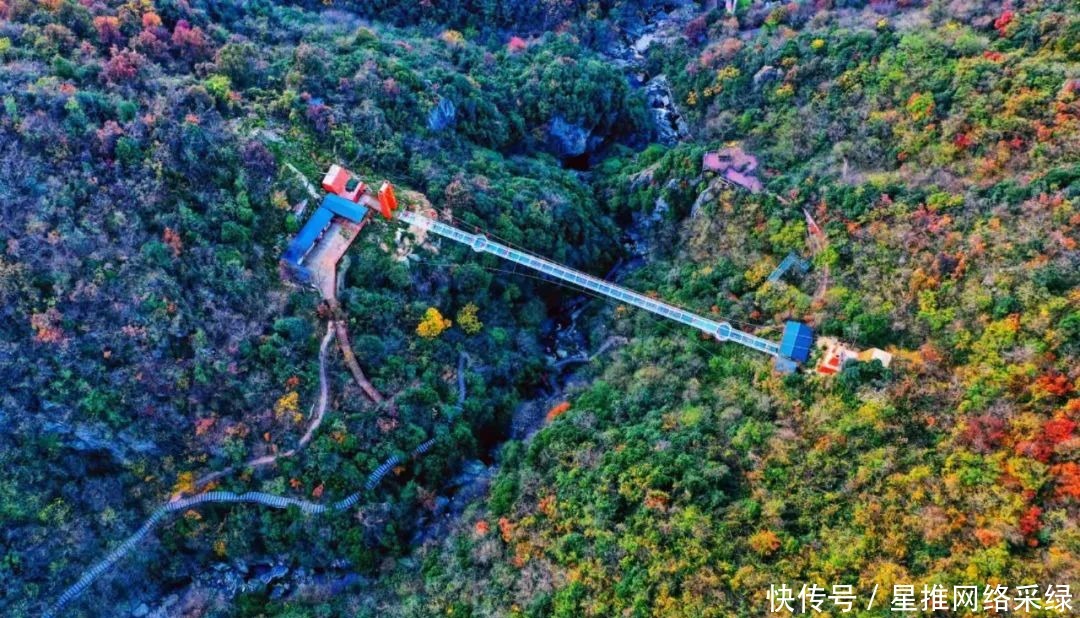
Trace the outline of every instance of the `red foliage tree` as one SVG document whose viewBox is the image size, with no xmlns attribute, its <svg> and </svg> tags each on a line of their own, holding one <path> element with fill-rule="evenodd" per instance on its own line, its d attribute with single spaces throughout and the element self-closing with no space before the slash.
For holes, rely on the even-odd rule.
<svg viewBox="0 0 1080 618">
<path fill-rule="evenodd" d="M 400 94 L 401 90 L 400 86 L 394 78 L 389 77 L 382 81 L 382 92 L 389 97 L 396 97 Z"/>
<path fill-rule="evenodd" d="M 1043 440 L 1039 439 L 1022 441 L 1017 444 L 1015 449 L 1018 454 L 1025 455 L 1043 463 L 1048 462 L 1053 451 L 1051 447 Z"/>
<path fill-rule="evenodd" d="M 1005 425 L 1004 421 L 998 417 L 987 414 L 967 419 L 967 426 L 961 434 L 960 441 L 976 452 L 985 454 L 991 452 L 1000 445 L 1006 436 Z"/>
<path fill-rule="evenodd" d="M 95 137 L 97 142 L 96 149 L 99 155 L 111 158 L 114 154 L 115 146 L 119 137 L 123 135 L 123 131 L 117 122 L 109 120 L 104 123 L 102 127 L 95 132 Z"/>
<path fill-rule="evenodd" d="M 1013 10 L 1005 10 L 994 22 L 994 27 L 1001 36 L 1006 36 L 1007 27 L 1013 22 L 1015 16 Z"/>
<path fill-rule="evenodd" d="M 954 145 L 958 148 L 962 150 L 966 150 L 973 145 L 974 141 L 970 135 L 966 133 L 958 133 L 953 140 Z"/>
<path fill-rule="evenodd" d="M 1037 506 L 1031 506 L 1020 518 L 1018 524 L 1018 529 L 1025 537 L 1029 537 L 1028 544 L 1033 545 L 1037 544 L 1037 540 L 1030 538 L 1037 534 L 1041 529 L 1042 525 L 1040 520 L 1043 510 Z"/>
<path fill-rule="evenodd" d="M 107 82 L 115 84 L 127 82 L 136 78 L 146 61 L 145 57 L 138 53 L 127 49 L 119 51 L 113 46 L 112 56 L 106 63 L 101 75 Z"/>
<path fill-rule="evenodd" d="M 152 58 L 159 59 L 164 58 L 169 50 L 166 41 L 153 31 L 149 30 L 143 30 L 133 38 L 131 44 L 132 48 Z M 167 31 L 163 34 L 167 38 L 168 34 Z"/>
<path fill-rule="evenodd" d="M 1053 455 L 1057 446 L 1062 443 L 1071 439 L 1076 426 L 1075 422 L 1064 416 L 1058 416 L 1044 423 L 1041 433 L 1035 439 L 1018 443 L 1016 447 L 1017 452 L 1026 455 L 1044 463 L 1048 462 Z"/>
<path fill-rule="evenodd" d="M 1062 498 L 1071 498 L 1080 502 L 1080 466 L 1075 462 L 1066 462 L 1051 467 L 1051 472 L 1056 478 L 1056 485 L 1055 496 Z"/>
<path fill-rule="evenodd" d="M 1063 397 L 1069 394 L 1073 389 L 1070 379 L 1065 375 L 1059 372 L 1054 371 L 1039 376 L 1034 383 L 1032 388 L 1034 396 L 1038 397 L 1042 396 Z"/>
<path fill-rule="evenodd" d="M 518 53 L 523 51 L 527 48 L 527 44 L 525 40 L 516 36 L 510 37 L 507 47 L 508 51 L 512 53 Z"/>
<path fill-rule="evenodd" d="M 183 247 L 182 241 L 178 233 L 170 227 L 166 227 L 163 233 L 163 242 L 170 247 L 173 253 L 174 257 L 179 257 Z"/>
<path fill-rule="evenodd" d="M 98 34 L 99 41 L 103 44 L 108 46 L 120 44 L 123 40 L 123 36 L 120 30 L 119 19 L 113 16 L 98 16 L 93 19 L 93 24 Z"/>
<path fill-rule="evenodd" d="M 1043 427 L 1043 439 L 1053 446 L 1055 446 L 1072 438 L 1073 432 L 1077 425 L 1075 422 L 1062 416 L 1060 416 L 1046 422 Z"/>
<path fill-rule="evenodd" d="M 211 55 L 211 46 L 203 30 L 197 26 L 193 27 L 185 20 L 179 20 L 174 27 L 171 39 L 173 45 L 179 52 L 181 56 L 192 61 L 206 59 Z"/>
<path fill-rule="evenodd" d="M 59 311 L 54 308 L 50 308 L 43 313 L 36 313 L 31 316 L 31 325 L 35 332 L 35 338 L 38 342 L 45 343 L 61 343 L 64 339 L 64 334 L 61 326 L 62 316 Z"/>
<path fill-rule="evenodd" d="M 684 28 L 683 33 L 687 40 L 693 43 L 699 43 L 704 40 L 707 30 L 707 22 L 705 16 L 703 15 L 690 21 Z"/>
</svg>

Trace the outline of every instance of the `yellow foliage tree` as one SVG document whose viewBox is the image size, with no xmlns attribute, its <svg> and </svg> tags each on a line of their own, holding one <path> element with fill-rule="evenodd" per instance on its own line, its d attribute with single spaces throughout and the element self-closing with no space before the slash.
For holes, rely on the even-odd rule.
<svg viewBox="0 0 1080 618">
<path fill-rule="evenodd" d="M 195 481 L 195 476 L 193 472 L 182 472 L 177 476 L 177 480 L 173 487 L 173 494 L 183 494 L 192 493 L 196 490 Z"/>
<path fill-rule="evenodd" d="M 465 39 L 462 33 L 456 30 L 448 29 L 443 32 L 439 38 L 449 45 L 454 46 L 459 46 L 463 44 Z"/>
<path fill-rule="evenodd" d="M 778 536 L 770 530 L 764 529 L 752 535 L 748 540 L 751 549 L 761 555 L 767 556 L 779 549 L 781 542 Z"/>
<path fill-rule="evenodd" d="M 484 325 L 477 316 L 478 308 L 474 303 L 469 303 L 457 312 L 456 318 L 459 325 L 466 334 L 475 334 L 481 331 Z"/>
<path fill-rule="evenodd" d="M 274 407 L 275 414 L 279 417 L 286 413 L 295 413 L 299 411 L 299 396 L 297 392 L 291 391 L 278 399 Z"/>
<path fill-rule="evenodd" d="M 437 337 L 444 331 L 452 325 L 452 322 L 444 317 L 436 308 L 432 307 L 427 309 L 423 317 L 416 330 L 417 334 L 426 339 L 432 339 Z"/>
</svg>

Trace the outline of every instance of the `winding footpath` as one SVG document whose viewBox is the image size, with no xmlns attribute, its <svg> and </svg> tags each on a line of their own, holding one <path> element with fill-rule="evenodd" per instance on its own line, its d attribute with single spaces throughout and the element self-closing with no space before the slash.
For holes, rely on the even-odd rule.
<svg viewBox="0 0 1080 618">
<path fill-rule="evenodd" d="M 214 491 L 170 502 L 154 511 L 139 529 L 83 575 L 75 584 L 68 588 L 44 614 L 45 618 L 54 618 L 65 605 L 79 596 L 96 580 L 133 549 L 163 520 L 173 513 L 190 509 L 208 503 L 252 503 L 278 509 L 286 509 L 294 506 L 307 515 L 318 515 L 350 509 L 358 503 L 364 491 L 373 490 L 390 470 L 401 462 L 402 458 L 396 455 L 391 457 L 371 473 L 363 489 L 329 505 L 315 503 L 299 499 L 260 492 L 248 492 L 241 494 L 225 491 Z M 418 446 L 409 454 L 412 458 L 427 452 L 435 443 L 435 439 L 429 439 Z"/>
<path fill-rule="evenodd" d="M 46 618 L 55 618 L 62 608 L 82 594 L 101 576 L 132 550 L 164 520 L 173 514 L 206 504 L 237 503 L 256 504 L 277 509 L 295 507 L 307 515 L 320 515 L 347 510 L 358 504 L 364 492 L 373 490 L 391 470 L 405 459 L 395 454 L 370 473 L 363 488 L 344 498 L 330 504 L 321 504 L 300 499 L 261 492 L 248 492 L 240 494 L 226 491 L 213 491 L 185 498 L 175 497 L 154 511 L 143 525 L 99 562 L 85 572 L 76 583 L 66 589 L 51 607 L 42 614 Z M 328 404 L 329 392 L 326 370 L 326 352 L 334 334 L 333 321 L 329 326 L 320 348 L 320 395 L 315 419 L 295 449 L 284 452 L 281 456 L 291 456 L 309 442 L 321 423 Z M 460 352 L 458 367 L 458 409 L 462 406 L 466 397 L 464 370 L 469 358 L 465 352 Z M 419 457 L 430 450 L 436 441 L 432 438 L 420 444 L 408 454 L 408 458 Z M 198 487 L 234 471 L 231 467 L 204 477 L 195 482 Z M 256 458 L 244 465 L 249 467 L 274 463 L 278 456 Z"/>
<path fill-rule="evenodd" d="M 329 346 L 335 335 L 334 323 L 330 322 L 320 346 L 319 359 L 319 369 L 320 391 L 318 402 L 312 407 L 313 419 L 305 433 L 300 439 L 296 447 L 280 453 L 257 457 L 244 463 L 242 467 L 247 468 L 257 468 L 275 463 L 278 459 L 294 456 L 308 444 L 321 424 L 329 403 L 329 390 L 327 374 L 326 359 Z M 194 482 L 194 488 L 198 490 L 210 483 L 231 474 L 237 470 L 236 466 L 229 466 L 223 469 L 205 475 Z M 172 501 L 181 498 L 182 494 L 174 494 Z"/>
<path fill-rule="evenodd" d="M 361 369 L 351 346 L 345 319 L 338 319 L 331 322 L 336 332 L 340 348 L 345 363 L 357 384 L 372 401 L 377 404 L 383 404 L 386 400 L 374 387 Z"/>
</svg>

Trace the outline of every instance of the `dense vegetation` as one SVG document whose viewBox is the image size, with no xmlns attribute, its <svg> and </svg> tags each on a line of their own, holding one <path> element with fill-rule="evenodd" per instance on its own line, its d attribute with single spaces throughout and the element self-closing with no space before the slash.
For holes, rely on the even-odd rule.
<svg viewBox="0 0 1080 618">
<path fill-rule="evenodd" d="M 371 181 L 386 177 L 427 194 L 439 210 L 569 264 L 599 266 L 615 262 L 615 230 L 587 185 L 547 153 L 546 128 L 555 114 L 603 142 L 615 142 L 644 127 L 644 112 L 624 82 L 565 37 L 551 35 L 517 51 L 481 49 L 452 30 L 432 38 L 364 24 L 343 12 L 311 13 L 254 2 L 214 17 L 189 3 L 0 2 L 2 247 L 0 270 L 4 391 L 0 502 L 6 537 L 0 569 L 11 583 L 0 602 L 4 615 L 27 615 L 127 531 L 171 490 L 188 488 L 194 476 L 296 443 L 318 388 L 316 353 L 323 332 L 315 293 L 283 284 L 276 260 L 300 222 L 292 206 L 309 198 L 298 178 L 317 179 L 330 163 L 341 162 Z M 333 522 L 343 533 L 329 535 L 294 514 L 223 513 L 180 522 L 99 591 L 113 599 L 150 564 L 165 571 L 148 584 L 173 581 L 191 566 L 168 556 L 182 549 L 195 565 L 219 557 L 290 551 L 303 537 L 316 548 L 301 553 L 319 564 L 344 555 L 362 569 L 398 551 L 410 528 L 386 522 L 409 520 L 418 492 L 430 492 L 466 458 L 483 454 L 505 434 L 509 412 L 543 377 L 542 334 L 550 327 L 546 302 L 558 300 L 550 288 L 530 279 L 497 277 L 466 250 L 447 247 L 418 261 L 398 260 L 393 226 L 374 224 L 355 247 L 341 298 L 355 347 L 376 387 L 395 398 L 395 408 L 372 409 L 336 364 L 333 372 L 334 412 L 304 456 L 257 478 L 232 477 L 225 486 L 331 497 L 349 494 L 384 457 L 439 435 L 441 445 L 385 505 L 374 506 L 363 528 Z M 437 338 L 418 337 L 416 327 L 431 306 L 466 319 Z M 478 358 L 465 410 L 455 411 L 458 349 Z M 454 112 L 432 122 L 440 100 L 451 100 Z"/>
<path fill-rule="evenodd" d="M 723 193 L 678 227 L 674 254 L 637 274 L 637 285 L 694 307 L 755 324 L 795 316 L 854 343 L 889 347 L 898 353 L 892 368 L 852 364 L 836 379 L 807 375 L 778 378 L 758 359 L 737 349 L 711 346 L 643 316 L 616 319 L 616 330 L 634 337 L 614 362 L 596 369 L 597 381 L 569 399 L 571 406 L 527 444 L 510 443 L 487 504 L 463 522 L 457 535 L 426 551 L 423 583 L 402 585 L 403 615 L 528 616 L 717 616 L 766 614 L 769 584 L 852 584 L 865 596 L 878 583 L 886 595 L 877 612 L 886 616 L 892 583 L 932 586 L 1079 582 L 1077 356 L 1080 351 L 1080 213 L 1077 209 L 1080 25 L 1067 3 L 1033 2 L 1013 10 L 954 3 L 894 14 L 781 6 L 766 15 L 761 30 L 748 34 L 737 21 L 714 12 L 687 26 L 685 40 L 653 51 L 649 62 L 672 81 L 703 144 L 736 139 L 762 158 L 771 195 Z M 685 216 L 704 185 L 698 171 L 700 146 L 604 163 L 606 196 L 613 211 L 650 210 L 658 197 Z M 815 298 L 812 286 L 761 286 L 763 278 L 788 250 L 806 250 L 803 215 L 793 204 L 806 207 L 825 227 L 829 245 L 813 261 L 832 275 L 826 294 Z M 647 190 L 628 193 L 643 170 L 652 176 Z"/>
<path fill-rule="evenodd" d="M 440 30 L 450 27 L 459 29 L 480 40 L 501 43 L 506 33 L 519 36 L 539 35 L 552 30 L 572 32 L 583 37 L 585 41 L 594 44 L 612 41 L 622 28 L 642 26 L 659 11 L 677 4 L 658 0 L 606 0 L 587 2 L 580 0 L 542 0 L 534 2 L 520 2 L 513 0 L 488 0 L 397 2 L 385 0 L 337 0 L 334 5 L 357 13 L 370 19 L 401 25 L 415 26 L 428 30 Z M 314 9 L 322 3 L 313 0 L 306 0 L 300 4 Z"/>
<path fill-rule="evenodd" d="M 656 8 L 650 3 L 291 3 L 0 1 L 0 372 L 7 385 L 0 401 L 0 518 L 3 615 L 32 615 L 169 494 L 196 476 L 296 442 L 317 389 L 316 353 L 325 323 L 314 293 L 282 284 L 276 259 L 301 222 L 293 206 L 309 197 L 298 177 L 316 179 L 331 162 L 423 192 L 439 212 L 555 259 L 601 275 L 621 256 L 617 225 L 652 216 L 653 259 L 626 282 L 698 311 L 717 313 L 771 338 L 788 316 L 856 345 L 894 350 L 894 365 L 850 364 L 838 377 L 774 375 L 766 359 L 620 307 L 593 303 L 579 323 L 594 348 L 614 333 L 630 343 L 591 362 L 533 439 L 504 445 L 488 496 L 460 517 L 451 534 L 410 551 L 413 523 L 465 459 L 483 457 L 507 436 L 512 410 L 553 378 L 542 345 L 565 292 L 458 248 L 420 240 L 406 259 L 395 227 L 373 223 L 352 248 L 341 300 L 363 370 L 397 408 L 370 406 L 335 360 L 332 413 L 304 455 L 268 470 L 227 477 L 222 485 L 332 500 L 349 492 L 386 456 L 438 436 L 436 449 L 349 515 L 314 521 L 292 512 L 217 509 L 186 515 L 92 590 L 72 615 L 107 615 L 169 593 L 213 561 L 271 555 L 311 568 L 343 558 L 375 581 L 334 597 L 272 601 L 262 592 L 242 596 L 221 613 L 236 615 L 716 616 L 765 614 L 769 584 L 909 584 L 1069 583 L 1080 590 L 1080 394 L 1080 181 L 1080 19 L 1068 1 L 931 3 L 825 2 L 700 11 L 676 36 L 649 49 L 647 71 L 665 74 L 694 135 L 676 148 L 640 147 L 650 123 L 642 98 L 602 53 L 620 29 L 637 25 Z M 703 201 L 702 152 L 734 139 L 760 158 L 766 193 L 722 191 Z M 806 280 L 762 285 L 767 272 L 790 250 L 810 255 L 803 207 L 823 225 L 827 240 Z M 469 354 L 467 402 L 457 411 L 455 371 L 461 350 Z M 574 172 L 583 163 L 567 135 L 586 135 L 590 173 Z"/>
</svg>

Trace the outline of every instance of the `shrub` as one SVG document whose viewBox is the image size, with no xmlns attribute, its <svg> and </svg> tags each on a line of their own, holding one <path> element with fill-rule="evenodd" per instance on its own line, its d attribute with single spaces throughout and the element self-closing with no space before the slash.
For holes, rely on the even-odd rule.
<svg viewBox="0 0 1080 618">
<path fill-rule="evenodd" d="M 483 324 L 477 316 L 478 308 L 475 304 L 469 303 L 462 308 L 456 315 L 457 322 L 464 332 L 471 335 L 479 333 L 483 329 Z"/>
<path fill-rule="evenodd" d="M 219 101 L 223 102 L 227 101 L 231 90 L 231 80 L 227 75 L 216 74 L 209 77 L 204 83 L 207 90 L 213 97 Z"/>
</svg>

